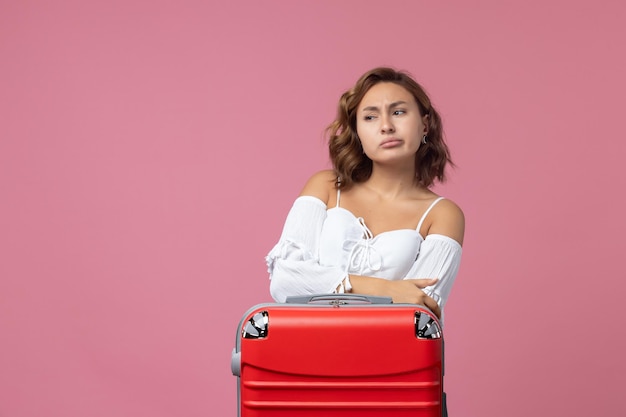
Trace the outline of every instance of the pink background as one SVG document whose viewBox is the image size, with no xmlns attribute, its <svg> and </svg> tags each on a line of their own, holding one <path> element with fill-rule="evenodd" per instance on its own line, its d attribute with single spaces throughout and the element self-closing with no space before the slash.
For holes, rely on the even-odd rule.
<svg viewBox="0 0 626 417">
<path fill-rule="evenodd" d="M 624 319 L 625 153 L 624 130 L 626 7 L 622 1 L 321 1 L 0 1 L 0 417 L 235 416 L 237 388 L 229 366 L 238 321 L 249 306 L 270 300 L 264 256 L 278 238 L 286 212 L 309 174 L 328 166 L 322 132 L 333 116 L 339 94 L 369 68 L 385 64 L 410 71 L 426 86 L 441 111 L 457 168 L 440 191 L 465 209 L 467 228 L 463 266 L 446 312 L 447 386 L 451 415 L 481 417 L 625 415 Z"/>
</svg>

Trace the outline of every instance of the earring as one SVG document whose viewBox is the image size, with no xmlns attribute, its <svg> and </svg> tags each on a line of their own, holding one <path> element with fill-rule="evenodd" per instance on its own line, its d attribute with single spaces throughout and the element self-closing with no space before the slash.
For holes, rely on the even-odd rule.
<svg viewBox="0 0 626 417">
<path fill-rule="evenodd" d="M 425 145 L 426 143 L 427 145 L 427 136 L 426 134 L 424 135 L 423 136 L 421 143 Z"/>
</svg>

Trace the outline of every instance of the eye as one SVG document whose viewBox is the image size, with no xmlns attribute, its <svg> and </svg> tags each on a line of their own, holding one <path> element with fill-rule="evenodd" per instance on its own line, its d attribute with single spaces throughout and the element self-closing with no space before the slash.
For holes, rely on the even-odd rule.
<svg viewBox="0 0 626 417">
<path fill-rule="evenodd" d="M 401 109 L 400 109 L 393 111 L 393 115 L 397 116 L 402 115 L 406 113 L 406 111 Z"/>
<path fill-rule="evenodd" d="M 370 121 L 376 118 L 375 117 L 374 115 L 365 115 L 364 118 L 365 121 Z"/>
</svg>

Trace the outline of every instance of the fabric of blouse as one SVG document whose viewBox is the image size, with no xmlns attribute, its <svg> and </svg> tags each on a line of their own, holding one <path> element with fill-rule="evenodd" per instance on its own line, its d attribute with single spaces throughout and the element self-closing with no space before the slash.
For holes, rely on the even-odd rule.
<svg viewBox="0 0 626 417">
<path fill-rule="evenodd" d="M 462 250 L 458 242 L 444 235 L 430 234 L 424 239 L 419 232 L 421 224 L 430 210 L 439 200 L 435 201 L 420 220 L 417 229 L 403 229 L 384 232 L 376 236 L 372 235 L 362 218 L 357 218 L 349 211 L 341 207 L 327 208 L 323 201 L 311 196 L 302 196 L 296 199 L 288 215 L 279 241 L 270 252 L 266 258 L 271 281 L 270 290 L 272 297 L 278 302 L 284 302 L 287 296 L 332 293 L 336 290 L 348 274 L 376 277 L 392 280 L 423 278 L 438 278 L 438 283 L 422 290 L 438 302 L 442 312 L 459 268 Z"/>
</svg>

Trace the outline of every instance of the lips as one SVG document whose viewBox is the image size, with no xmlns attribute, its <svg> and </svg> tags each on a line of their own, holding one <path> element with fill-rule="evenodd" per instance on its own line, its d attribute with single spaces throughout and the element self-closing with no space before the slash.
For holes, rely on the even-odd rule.
<svg viewBox="0 0 626 417">
<path fill-rule="evenodd" d="M 402 140 L 394 137 L 390 137 L 381 142 L 380 147 L 385 148 L 392 148 L 398 146 L 402 144 Z"/>
</svg>

